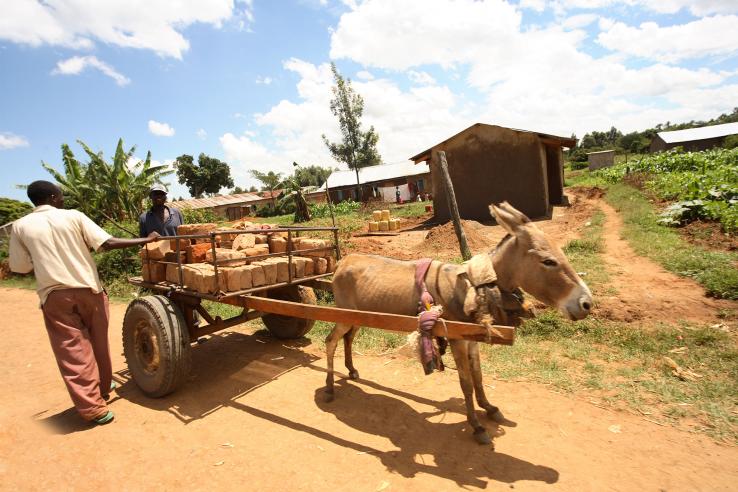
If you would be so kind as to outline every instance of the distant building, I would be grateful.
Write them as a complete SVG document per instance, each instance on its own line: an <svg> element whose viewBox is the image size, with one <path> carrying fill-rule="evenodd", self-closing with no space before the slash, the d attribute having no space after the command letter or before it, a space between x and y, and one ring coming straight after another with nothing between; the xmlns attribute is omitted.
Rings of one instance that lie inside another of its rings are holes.
<svg viewBox="0 0 738 492"><path fill-rule="evenodd" d="M419 194L425 195L431 192L432 188L430 171L427 164L416 166L411 161L395 164L385 164L366 167L359 170L359 177L363 200L375 199L393 203L396 199L396 192L400 191L402 201L415 200ZM359 201L356 195L357 181L356 171L351 170L334 171L320 189L323 193L328 188L332 202L338 202L349 199Z"/></svg>
<svg viewBox="0 0 738 492"><path fill-rule="evenodd" d="M435 218L442 221L450 219L450 214L440 168L438 151L445 151L450 175L454 188L460 215L464 219L490 220L489 204L507 201L531 218L549 217L552 205L564 204L563 183L563 156L562 147L573 148L577 139L478 123L410 158L415 163L429 163L433 182L432 192Z"/></svg>
<svg viewBox="0 0 738 492"><path fill-rule="evenodd" d="M603 151L593 152L587 154L589 166L589 171L594 170L606 167L610 167L614 165L615 150L607 150Z"/></svg>
<svg viewBox="0 0 738 492"><path fill-rule="evenodd" d="M668 150L678 146L683 148L688 151L699 151L722 146L726 137L733 135L738 135L738 123L726 123L728 124L715 125L674 131L660 132L653 138L650 147L650 152L658 152Z"/></svg>
<svg viewBox="0 0 738 492"><path fill-rule="evenodd" d="M218 215L222 216L229 220L236 220L246 216L254 215L257 209L266 206L272 206L273 201L269 191L261 192L220 195L211 197L195 198L171 202L170 205L180 209L203 209L208 208ZM273 195L275 200L281 196L283 190L274 190Z"/></svg>

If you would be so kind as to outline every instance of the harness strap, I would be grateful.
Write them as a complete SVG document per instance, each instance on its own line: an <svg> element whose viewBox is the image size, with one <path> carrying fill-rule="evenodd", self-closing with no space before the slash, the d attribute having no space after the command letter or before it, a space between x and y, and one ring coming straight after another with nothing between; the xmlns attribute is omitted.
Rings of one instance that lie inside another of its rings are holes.
<svg viewBox="0 0 738 492"><path fill-rule="evenodd" d="M440 309L431 307L434 303L433 298L428 291L425 281L425 277L433 260L430 258L424 258L417 261L415 275L415 286L420 298L420 302L418 308L419 315L418 322L418 330L421 336L420 340L421 360L425 375L431 374L435 370L443 371L444 367L439 351L433 343L432 330L440 316Z"/></svg>

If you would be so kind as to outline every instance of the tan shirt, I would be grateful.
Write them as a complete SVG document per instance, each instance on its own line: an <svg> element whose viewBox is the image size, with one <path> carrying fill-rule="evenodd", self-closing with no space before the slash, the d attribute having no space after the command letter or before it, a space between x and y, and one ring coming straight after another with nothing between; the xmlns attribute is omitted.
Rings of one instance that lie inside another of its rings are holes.
<svg viewBox="0 0 738 492"><path fill-rule="evenodd" d="M60 289L75 288L89 288L97 294L103 290L90 250L96 250L112 236L79 211L59 209L49 205L43 205L35 208L33 212L13 222L9 248L9 265L12 272L27 273L34 271L37 283L37 290L42 306L50 292Z"/></svg>

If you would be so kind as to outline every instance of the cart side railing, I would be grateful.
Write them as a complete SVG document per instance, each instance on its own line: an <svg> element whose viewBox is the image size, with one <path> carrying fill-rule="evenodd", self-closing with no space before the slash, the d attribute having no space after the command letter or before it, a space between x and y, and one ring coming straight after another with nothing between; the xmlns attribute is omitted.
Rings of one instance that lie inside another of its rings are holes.
<svg viewBox="0 0 738 492"><path fill-rule="evenodd" d="M212 260L204 262L213 265L215 280L215 295L209 295L186 289L191 294L204 299L215 300L277 288L331 276L329 272L308 277L293 278L293 258L298 251L300 256L325 251L333 251L336 261L340 260L340 252L337 227L319 227L291 226L266 229L259 228L231 230L216 230L205 234L162 236L158 240L174 241L176 245L175 250L176 262L150 258L148 249L144 248L144 259L150 272L152 263L165 264L177 264L178 270L178 288L185 289L182 255L182 240L189 241L201 239L209 239L211 247ZM286 257L288 261L288 281L230 292L221 288L218 267L245 261L252 262L274 257ZM235 236L243 234L269 234L286 232L287 251L250 256L245 258L217 259L217 238L224 236ZM305 232L331 232L333 236L333 245L324 247L293 250L293 234L299 234ZM128 280L131 284L156 290L170 290L172 283L168 281L166 286L144 281L141 277L133 277Z"/></svg>

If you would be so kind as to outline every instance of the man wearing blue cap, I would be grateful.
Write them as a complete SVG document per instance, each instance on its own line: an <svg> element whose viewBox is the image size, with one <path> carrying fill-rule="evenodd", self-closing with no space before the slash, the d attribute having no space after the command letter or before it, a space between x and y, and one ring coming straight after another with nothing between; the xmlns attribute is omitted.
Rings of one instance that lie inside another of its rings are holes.
<svg viewBox="0 0 738 492"><path fill-rule="evenodd" d="M140 237L145 237L152 232L156 231L162 236L173 236L177 235L177 227L183 224L183 218L181 213L178 209L165 205L167 198L167 189L161 184L156 184L152 185L149 196L153 206L147 211L142 213L139 219L139 223Z"/></svg>

